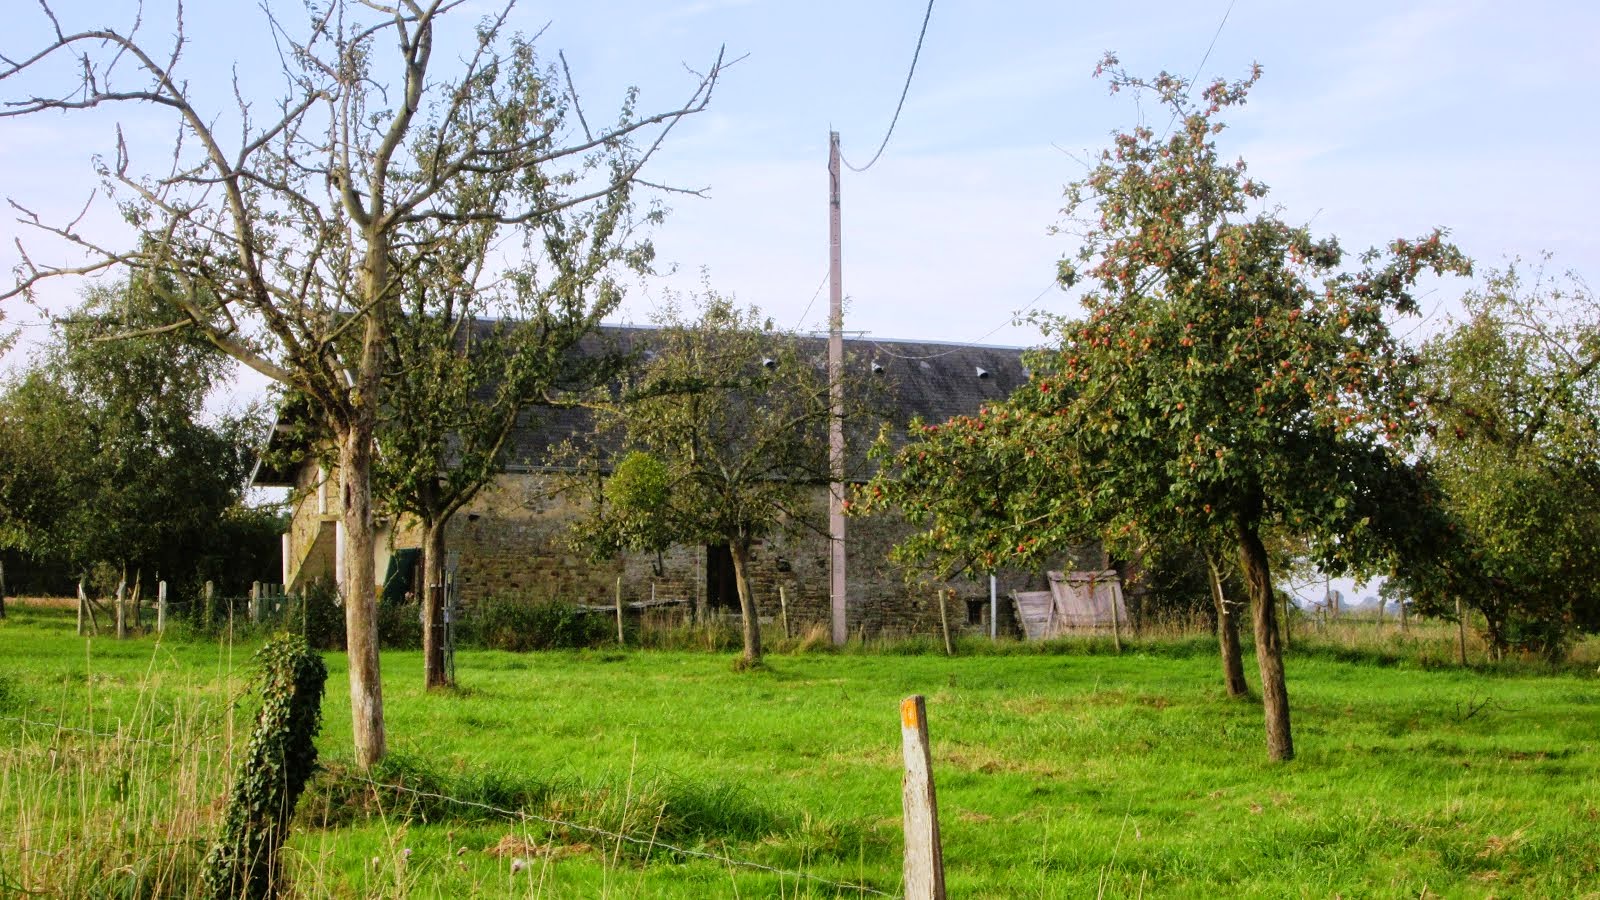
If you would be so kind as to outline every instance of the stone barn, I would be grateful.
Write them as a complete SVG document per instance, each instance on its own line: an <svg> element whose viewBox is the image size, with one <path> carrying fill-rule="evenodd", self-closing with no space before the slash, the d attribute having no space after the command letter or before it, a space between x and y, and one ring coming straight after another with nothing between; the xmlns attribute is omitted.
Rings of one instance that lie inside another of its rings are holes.
<svg viewBox="0 0 1600 900"><path fill-rule="evenodd" d="M611 603L619 575L626 601L677 599L691 603L696 617L740 615L730 556L726 545L677 546L662 554L636 555L594 565L567 545L566 530L582 511L581 499L562 492L547 462L551 449L586 428L582 411L539 409L517 429L504 471L453 519L447 533L450 561L462 608L494 594L592 604ZM1005 397L1029 378L1018 348L878 339L846 340L847 365L885 381L890 426L900 429L913 417L940 422ZM847 520L847 629L870 636L936 632L940 627L937 589L952 588L958 600L947 608L952 628L989 629L989 579L960 580L941 586L907 584L905 571L887 559L890 548L908 531L905 523L889 515ZM334 582L342 568L337 481L303 448L286 446L294 429L275 428L265 459L300 459L294 463L257 465L255 486L291 488L292 518L282 540L285 590L300 590L319 578ZM814 529L794 528L753 545L750 581L763 618L776 615L781 586L794 630L830 620L828 538ZM394 572L408 581L422 537L406 520L380 519L375 573L381 585ZM1049 589L1043 573L996 572L1001 632L1015 631L1010 592ZM606 336L627 343L648 342L650 328L606 327ZM813 500L818 521L826 522L827 484L816 484ZM1064 559L1067 568L1102 568L1098 552L1084 551L1084 560ZM859 457L877 427L854 436L849 453Z"/></svg>

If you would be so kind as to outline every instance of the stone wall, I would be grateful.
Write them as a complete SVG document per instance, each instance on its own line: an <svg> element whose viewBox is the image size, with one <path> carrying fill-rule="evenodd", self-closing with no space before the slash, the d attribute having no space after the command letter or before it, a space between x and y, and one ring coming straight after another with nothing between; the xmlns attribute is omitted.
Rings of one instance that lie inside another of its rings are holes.
<svg viewBox="0 0 1600 900"><path fill-rule="evenodd" d="M462 604L470 606L491 595L604 605L613 602L620 575L624 601L679 599L691 601L697 616L736 615L736 608L711 609L707 597L707 547L678 545L660 555L628 554L624 558L593 562L568 545L567 531L583 512L583 499L555 491L556 480L545 474L502 474L451 520L447 547L458 555L457 581ZM938 585L907 582L904 569L889 560L889 549L909 532L909 526L895 516L847 519L847 620L851 635L892 636L940 633L939 595L945 588L955 592L946 608L952 632L988 633L989 585L987 574L976 580L961 579ZM812 627L827 628L830 621L828 538L813 527L791 522L789 527L752 545L749 574L760 617L771 627L780 619L779 587L786 598L791 633L799 637ZM1012 590L1048 590L1043 572L997 572L1001 633L1015 632L1015 622L1008 596ZM291 522L291 544L324 517L316 514L315 465L303 479L308 486ZM379 536L385 549L419 545L417 530L404 521ZM826 522L827 489L819 485L812 490L808 520L818 524ZM1059 568L1101 568L1098 552L1085 550L1081 559L1062 558ZM337 491L330 491L329 512L334 514ZM332 556L324 562L331 578Z"/></svg>
<svg viewBox="0 0 1600 900"><path fill-rule="evenodd" d="M294 504L288 530L289 540L288 580L286 585L290 590L302 588L318 577L332 580L335 564L334 532L338 516L339 492L331 481L326 488L325 503L318 500L323 496L323 476L315 462L305 462L299 468L290 498Z"/></svg>
<svg viewBox="0 0 1600 900"><path fill-rule="evenodd" d="M536 473L503 475L455 518L450 535L450 548L460 551L458 582L464 604L495 594L590 603L611 603L620 574L625 602L655 598L692 600L697 615L727 614L706 605L707 547L677 546L657 557L633 553L622 559L593 563L567 545L567 529L582 513L581 500L554 491L553 479ZM889 560L889 549L909 532L909 526L891 515L847 520L847 618L851 632L872 635L939 634L938 590L949 587L955 593L947 608L952 630L988 631L989 579L959 579L941 586L907 584L904 570ZM780 615L779 588L783 587L792 634L830 622L828 539L812 527L790 522L790 527L753 544L749 569L752 588L762 620L775 624ZM1034 573L998 572L1002 631L1015 629L1008 593L1014 590L1048 590L1043 570ZM825 522L827 488L818 485L812 492L810 521ZM1098 553L1086 553L1082 566L1099 567ZM968 601L979 615L968 624Z"/></svg>

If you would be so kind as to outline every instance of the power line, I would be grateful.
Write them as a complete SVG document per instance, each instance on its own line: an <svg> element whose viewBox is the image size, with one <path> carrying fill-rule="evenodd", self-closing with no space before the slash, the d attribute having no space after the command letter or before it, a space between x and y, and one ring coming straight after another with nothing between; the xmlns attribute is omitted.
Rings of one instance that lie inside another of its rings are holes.
<svg viewBox="0 0 1600 900"><path fill-rule="evenodd" d="M934 359L960 352L967 345L980 344L1002 329L1015 323L1016 319L1030 311L1053 289L1057 286L1057 282L1052 281L1025 307L1013 313L997 326L972 341L964 342L962 346L932 354L922 355L901 354L890 350L877 341L872 341L873 346L888 356L904 360L919 361Z"/></svg>
<svg viewBox="0 0 1600 900"><path fill-rule="evenodd" d="M1202 57L1188 83L1188 93L1192 93L1193 89L1199 78L1233 10L1236 0L1231 0ZM1176 107L1169 119L1163 139L1164 141L1178 115L1178 111Z"/></svg>
<svg viewBox="0 0 1600 900"><path fill-rule="evenodd" d="M907 96L931 15L934 0L929 0L915 49L899 101L884 138L877 151L866 165L858 168L845 159L841 151L841 159L846 167L855 172L862 173L870 169L882 155L892 135Z"/></svg>
<svg viewBox="0 0 1600 900"><path fill-rule="evenodd" d="M1236 0L1230 0L1229 5L1212 38L1199 64L1190 80L1190 91L1197 81L1217 42L1231 14Z"/></svg>
<svg viewBox="0 0 1600 900"><path fill-rule="evenodd" d="M827 269L824 274L806 307L799 318L795 326L795 330L799 330L804 324L806 318L813 306L822 289L827 283L830 273Z"/></svg>

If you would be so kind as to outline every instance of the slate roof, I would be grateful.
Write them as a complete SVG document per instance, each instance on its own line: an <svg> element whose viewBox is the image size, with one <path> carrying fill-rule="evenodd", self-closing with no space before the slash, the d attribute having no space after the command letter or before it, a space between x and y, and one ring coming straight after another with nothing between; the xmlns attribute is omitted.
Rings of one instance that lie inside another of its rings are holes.
<svg viewBox="0 0 1600 900"><path fill-rule="evenodd" d="M1029 378L1021 358L1022 348L861 337L845 338L846 368L858 377L884 378L890 422L901 427L913 417L940 423L956 415L975 414L984 403L1002 400ZM506 470L512 472L531 472L545 470L550 451L569 439L589 433L589 415L585 410L537 407L526 411L510 442ZM581 353L598 354L612 350L647 354L653 327L607 325L580 341ZM252 482L258 486L293 486L292 466L273 466L259 461ZM826 365L827 335L803 336L801 352L821 367ZM847 438L852 471L857 469L877 426ZM275 428L267 450L283 451L288 428ZM279 410L280 423L302 412L286 407Z"/></svg>

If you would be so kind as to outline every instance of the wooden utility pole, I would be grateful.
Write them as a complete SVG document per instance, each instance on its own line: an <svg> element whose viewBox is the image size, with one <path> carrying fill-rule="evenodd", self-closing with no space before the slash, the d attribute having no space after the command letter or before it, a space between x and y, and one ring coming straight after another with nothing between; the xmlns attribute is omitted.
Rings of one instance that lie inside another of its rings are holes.
<svg viewBox="0 0 1600 900"><path fill-rule="evenodd" d="M157 616L156 629L158 634L164 634L167 613L168 599L168 585L164 580L158 582Z"/></svg>
<svg viewBox="0 0 1600 900"><path fill-rule="evenodd" d="M905 838L904 861L904 895L907 900L945 900L945 888L935 789L931 768L931 753L924 696L914 695L903 700L901 707L904 771L903 792L903 823Z"/></svg>
<svg viewBox="0 0 1600 900"><path fill-rule="evenodd" d="M1458 638L1457 647L1459 664L1463 667L1467 666L1465 616L1462 602L1459 596L1455 600L1455 607L1457 615L1458 631Z"/></svg>
<svg viewBox="0 0 1600 900"><path fill-rule="evenodd" d="M839 133L830 131L829 163L830 203L829 209L830 241L829 391L831 404L829 438L830 485L829 490L830 577L830 602L833 644L843 646L848 638L847 618L844 495L844 475L845 463L843 425L844 411L843 380L842 277L841 197Z"/></svg>

